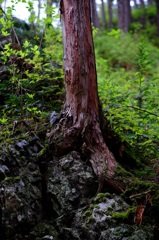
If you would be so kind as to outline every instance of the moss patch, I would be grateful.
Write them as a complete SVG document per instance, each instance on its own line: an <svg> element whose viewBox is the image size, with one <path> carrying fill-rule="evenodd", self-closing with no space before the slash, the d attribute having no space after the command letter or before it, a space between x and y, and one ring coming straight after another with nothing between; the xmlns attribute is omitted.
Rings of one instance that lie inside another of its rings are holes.
<svg viewBox="0 0 159 240"><path fill-rule="evenodd" d="M94 202L98 202L97 203L105 201L106 198L110 198L111 196L111 194L107 192L108 193L98 193L96 197L94 198Z"/></svg>
<svg viewBox="0 0 159 240"><path fill-rule="evenodd" d="M126 196L131 196L132 194L143 193L148 191L155 192L158 190L159 190L159 186L155 183L150 181L142 181L137 178L133 178L130 184L127 188L123 195Z"/></svg>
<svg viewBox="0 0 159 240"><path fill-rule="evenodd" d="M116 212L112 214L112 218L114 219L123 221L128 220L131 218L132 214L136 213L135 212L136 207L135 209L135 207L131 207L126 210L127 211L121 212Z"/></svg>

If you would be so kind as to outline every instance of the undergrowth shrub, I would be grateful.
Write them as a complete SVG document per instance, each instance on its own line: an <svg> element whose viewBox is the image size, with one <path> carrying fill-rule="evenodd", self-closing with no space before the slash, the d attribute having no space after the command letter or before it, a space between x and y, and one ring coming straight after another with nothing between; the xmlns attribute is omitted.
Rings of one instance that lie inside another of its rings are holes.
<svg viewBox="0 0 159 240"><path fill-rule="evenodd" d="M1 12L2 15L0 19L1 27L1 37L9 38L8 43L4 44L0 52L0 61L3 63L2 74L6 69L7 75L3 75L3 79L1 79L0 90L0 96L3 100L3 104L0 108L1 114L7 116L8 119L13 117L19 119L32 118L35 116L42 117L53 110L60 111L63 101L64 89L62 55L62 36L61 31L58 27L54 28L51 23L57 18L54 8L50 7L49 14L50 12L50 18L47 17L42 19L42 20L30 17L29 22L25 24L24 22L12 17L12 11L14 8L14 4L12 7L8 7L6 12ZM32 17L32 12L33 8L31 2L28 2L28 8ZM35 24L36 20L38 24ZM1 122L4 122L3 118ZM26 32L26 27L27 29L27 35Z"/></svg>
<svg viewBox="0 0 159 240"><path fill-rule="evenodd" d="M109 125L125 144L129 146L132 152L130 154L136 158L136 161L140 161L149 162L149 160L158 160L159 156L159 149L158 145L159 139L158 133L159 129L159 90L158 76L159 66L157 57L153 59L153 56L159 53L159 50L146 41L142 40L132 48L131 47L135 43L132 36L125 35L120 38L110 41L110 36L107 37L108 42L104 41L100 51L100 47L97 43L98 49L96 52L99 94L103 104L105 115L109 122ZM125 39L132 42L126 54L130 55L130 60L127 58L127 63L132 64L132 68L128 70L121 66L113 66L110 62L109 54L113 56L109 48L116 48L118 54L114 55L114 56L121 65L121 62L125 61L124 50L122 56L118 56L121 50L125 49L124 41L123 43L121 42ZM98 43L104 39L102 35L102 40L96 40ZM104 50L104 44L106 47ZM115 44L115 46L111 45Z"/></svg>

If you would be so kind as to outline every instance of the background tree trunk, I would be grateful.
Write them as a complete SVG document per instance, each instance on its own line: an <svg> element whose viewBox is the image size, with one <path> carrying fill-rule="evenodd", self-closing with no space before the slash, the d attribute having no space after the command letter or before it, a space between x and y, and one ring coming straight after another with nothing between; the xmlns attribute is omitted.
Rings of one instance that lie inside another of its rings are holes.
<svg viewBox="0 0 159 240"><path fill-rule="evenodd" d="M156 15L157 19L157 27L158 37L159 35L159 1L157 0L156 0L156 4L157 12L157 17Z"/></svg>
<svg viewBox="0 0 159 240"><path fill-rule="evenodd" d="M112 0L108 0L108 6L109 20L109 26L111 30L113 27L113 19L112 6Z"/></svg>
<svg viewBox="0 0 159 240"><path fill-rule="evenodd" d="M120 29L124 32L128 32L131 18L131 13L130 0L118 0L118 25L119 29Z"/></svg>
<svg viewBox="0 0 159 240"><path fill-rule="evenodd" d="M91 18L93 26L97 28L100 28L99 19L97 11L96 1L94 0L90 0L91 12Z"/></svg>
<svg viewBox="0 0 159 240"><path fill-rule="evenodd" d="M118 0L118 28L124 31L124 0Z"/></svg>
<svg viewBox="0 0 159 240"><path fill-rule="evenodd" d="M81 149L82 153L87 156L92 165L94 171L99 178L105 174L107 179L111 179L115 172L117 164L114 157L106 145L100 128L99 115L99 102L97 90L97 84L95 60L94 49L92 37L92 33L90 15L90 5L89 1L81 0L65 0L61 2L62 6L63 35L64 47L64 69L65 75L66 99L59 123L53 126L51 133L48 136L52 142L53 142L57 152L64 153L70 150L77 149Z"/></svg>
<svg viewBox="0 0 159 240"><path fill-rule="evenodd" d="M102 18L102 24L105 30L107 28L106 15L105 11L105 7L104 0L101 0L101 4Z"/></svg>
<svg viewBox="0 0 159 240"><path fill-rule="evenodd" d="M140 0L140 7L143 8L144 12L143 10L143 15L141 17L141 22L143 26L144 29L146 25L145 11L145 4L144 0Z"/></svg>
<svg viewBox="0 0 159 240"><path fill-rule="evenodd" d="M125 24L124 28L126 33L127 32L129 31L129 27L131 22L131 11L130 0L125 0L124 9L125 22L124 26Z"/></svg>

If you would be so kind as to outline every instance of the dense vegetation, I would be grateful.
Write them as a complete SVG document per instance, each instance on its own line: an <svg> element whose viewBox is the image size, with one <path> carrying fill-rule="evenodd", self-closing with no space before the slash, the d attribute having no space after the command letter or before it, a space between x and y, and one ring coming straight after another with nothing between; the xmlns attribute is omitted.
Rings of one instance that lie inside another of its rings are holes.
<svg viewBox="0 0 159 240"><path fill-rule="evenodd" d="M130 29L130 33L123 33L116 29L116 20L114 17L114 23L115 29L111 30L98 30L94 29L94 37L98 79L99 95L102 102L105 115L109 123L109 126L121 140L123 144L123 151L127 151L141 167L146 163L146 168L142 171L143 177L148 176L157 182L159 167L159 146L158 125L159 111L158 107L159 103L159 85L158 81L159 71L159 55L157 29L155 23L156 9L153 5L147 7L145 12L146 24L144 29L140 22L141 17L143 14L143 9L134 9L132 13L133 20ZM52 26L51 22L57 20L57 15L54 7L47 8L47 16L41 20L33 15L33 5L29 3L28 8L30 13L29 22L27 23L16 18L12 18L12 10L16 6L8 7L6 11L1 10L0 26L1 30L0 41L0 98L1 102L0 111L0 130L5 129L2 137L9 138L12 134L12 124L15 120L20 121L24 121L29 120L35 123L48 121L50 114L53 110L60 111L64 98L62 37L61 28Z"/></svg>

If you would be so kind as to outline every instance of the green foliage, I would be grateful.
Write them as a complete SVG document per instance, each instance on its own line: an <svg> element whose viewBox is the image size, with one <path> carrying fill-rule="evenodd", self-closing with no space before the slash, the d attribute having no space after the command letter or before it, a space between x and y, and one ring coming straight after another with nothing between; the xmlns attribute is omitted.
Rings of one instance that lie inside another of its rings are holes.
<svg viewBox="0 0 159 240"><path fill-rule="evenodd" d="M8 123L8 119L4 117L3 117L1 118L0 119L0 124L4 125Z"/></svg>
<svg viewBox="0 0 159 240"><path fill-rule="evenodd" d="M155 195L158 194L158 184L155 183L150 181L145 181L147 180L142 181L137 178L134 178L123 194L124 197L132 196L136 196L135 197L134 199L132 197L132 200L141 200L141 199L145 198L146 194L150 192Z"/></svg>
<svg viewBox="0 0 159 240"><path fill-rule="evenodd" d="M95 45L97 61L98 61L98 56L103 58L107 60L108 66L111 67L120 68L121 66L130 68L133 66L136 55L135 53L137 49L136 42L134 41L133 40L131 35L126 34L122 34L118 31L112 31L108 34L103 34L103 32L100 36L98 33L98 37L95 40Z"/></svg>
<svg viewBox="0 0 159 240"><path fill-rule="evenodd" d="M148 5L144 7L146 8L133 8L132 11L132 22L130 26L130 30L134 33L135 33L139 36L144 36L144 37L149 39L149 41L154 42L152 43L158 44L158 41L156 37L157 35L157 29L156 14L157 16L156 5L154 4L152 5Z"/></svg>
<svg viewBox="0 0 159 240"><path fill-rule="evenodd" d="M112 29L112 31L107 34L111 36L112 36L117 39L120 37L121 33L120 29L114 30L116 29Z"/></svg>
<svg viewBox="0 0 159 240"><path fill-rule="evenodd" d="M34 116L42 117L46 115L48 111L56 110L60 110L63 101L64 85L63 81L62 52L62 35L59 28L54 28L51 24L57 17L53 8L49 8L45 5L44 7L49 11L50 17L46 17L41 20L37 19L34 15L34 20L32 17L33 5L31 1L28 2L28 10L31 14L29 19L31 24L28 24L15 18L12 19L12 11L17 3L22 1L13 2L12 7L7 8L6 12L0 19L2 37L9 35L12 37L12 43L8 43L4 45L3 50L0 54L0 60L5 65L9 75L9 79L1 81L0 88L0 95L3 100L4 104L0 106L0 111L3 112L3 116L0 121L0 124L6 124L9 118L34 118ZM38 23L36 26L35 24L36 19ZM17 40L15 43L13 39ZM7 120L5 117L7 114Z"/></svg>
<svg viewBox="0 0 159 240"><path fill-rule="evenodd" d="M102 100L105 113L105 115L109 121L109 125L127 146L126 150L128 154L134 157L138 161L144 161L146 162L153 159L157 160L159 156L159 152L158 143L159 139L158 134L159 127L158 126L159 111L158 106L159 101L158 82L158 78L157 76L159 71L158 58L159 50L147 41L142 39L137 43L135 39L129 34L122 35L117 39L109 35L98 36L98 39L95 39L96 53L97 63L98 83L100 99Z"/></svg>
<svg viewBox="0 0 159 240"><path fill-rule="evenodd" d="M132 12L132 18L135 20L140 20L138 19L142 18L143 14L145 17L145 18L149 19L155 17L156 17L156 6L154 5L149 5L144 8L134 8Z"/></svg>

